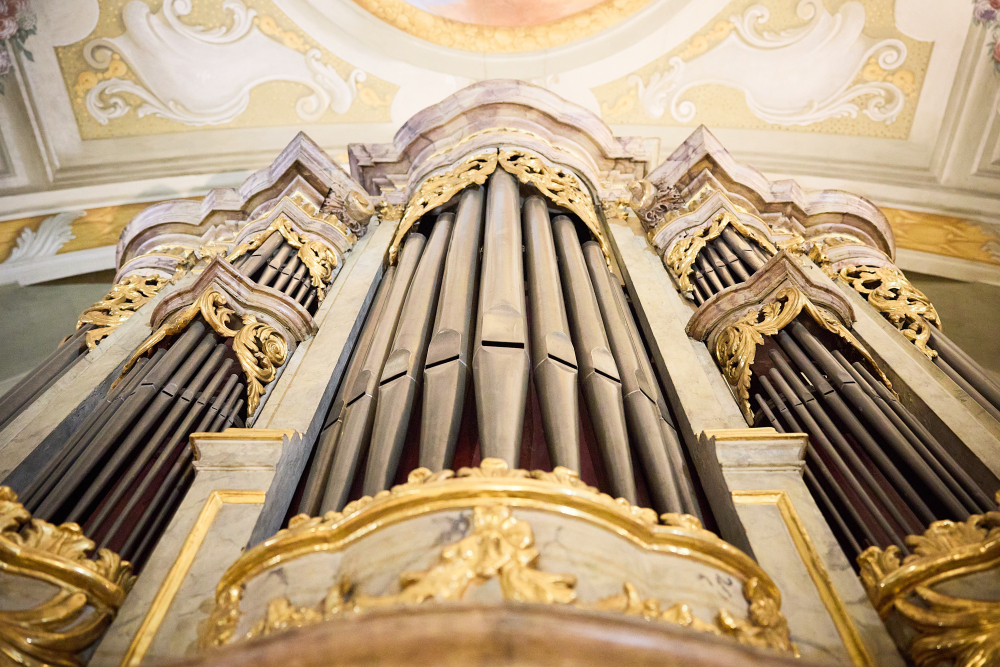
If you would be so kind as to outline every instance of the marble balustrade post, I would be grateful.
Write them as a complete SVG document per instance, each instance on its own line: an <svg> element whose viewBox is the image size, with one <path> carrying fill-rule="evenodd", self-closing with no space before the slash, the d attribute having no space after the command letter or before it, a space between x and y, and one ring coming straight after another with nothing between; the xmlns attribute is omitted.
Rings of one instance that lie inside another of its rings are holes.
<svg viewBox="0 0 1000 667"><path fill-rule="evenodd" d="M782 608L789 622L792 637L804 659L861 666L902 667L904 662L803 480L804 456L808 435L799 433L780 433L770 428L707 430L700 435L701 442L715 453L758 562L772 577L782 593Z"/></svg>

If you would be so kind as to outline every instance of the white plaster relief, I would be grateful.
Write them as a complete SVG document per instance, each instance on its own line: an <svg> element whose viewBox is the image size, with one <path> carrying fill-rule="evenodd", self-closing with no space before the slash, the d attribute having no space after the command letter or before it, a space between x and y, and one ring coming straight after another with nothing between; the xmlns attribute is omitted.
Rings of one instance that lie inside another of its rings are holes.
<svg viewBox="0 0 1000 667"><path fill-rule="evenodd" d="M692 121L698 111L693 101L684 99L684 93L693 87L706 84L720 84L743 92L750 111L764 121L781 125L810 125L830 118L857 117L859 111L873 120L889 124L895 121L904 104L905 94L893 83L881 81L852 83L870 58L875 57L880 67L886 70L896 69L906 60L906 46L898 39L875 40L864 35L865 9L859 2L846 2L833 16L819 0L802 0L797 7L797 14L807 24L780 32L760 31L759 27L770 19L769 10L762 5L753 5L742 14L730 17L734 29L717 47L688 61L673 56L666 71L654 73L645 84L639 75L629 76L628 84L637 86L640 101L646 115L657 120L669 110L675 121ZM796 81L798 85L788 86L787 81Z"/></svg>
<svg viewBox="0 0 1000 667"><path fill-rule="evenodd" d="M10 256L3 264L23 263L47 257L54 256L65 243L74 238L71 227L73 221L85 215L85 211L68 211L49 217L42 221L37 232L25 227L18 238Z"/></svg>
<svg viewBox="0 0 1000 667"><path fill-rule="evenodd" d="M347 112L357 94L356 83L366 79L365 71L356 68L344 80L332 66L322 63L320 50L311 49L302 54L267 37L253 23L255 12L238 0L225 0L223 7L233 18L233 26L208 29L183 23L180 18L191 11L191 0L167 0L155 15L144 2L133 0L121 12L126 32L117 38L91 40L84 48L84 57L92 67L107 69L116 53L128 64L141 83L116 77L104 80L88 92L86 109L99 123L105 124L128 113L132 107L121 94L134 95L143 101L137 112L139 116L154 115L192 126L216 125L231 122L247 109L252 88L269 81L290 81L307 85L312 92L296 101L296 110L302 121L317 121L329 108L340 114Z"/></svg>

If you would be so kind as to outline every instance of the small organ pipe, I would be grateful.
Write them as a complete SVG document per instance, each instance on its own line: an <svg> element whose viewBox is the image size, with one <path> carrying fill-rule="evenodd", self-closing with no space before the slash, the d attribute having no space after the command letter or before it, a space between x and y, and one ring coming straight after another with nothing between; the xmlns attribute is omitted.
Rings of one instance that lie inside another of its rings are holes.
<svg viewBox="0 0 1000 667"><path fill-rule="evenodd" d="M422 381L422 372L437 303L445 260L454 221L454 214L446 213L438 216L419 263L416 269L399 318L392 349L382 370L367 468L364 481L364 494L374 496L377 492L389 487L395 475L405 440L416 395ZM438 396L426 395L424 401L441 400Z"/></svg>
<svg viewBox="0 0 1000 667"><path fill-rule="evenodd" d="M489 178L481 278L473 366L479 434L482 456L504 459L510 467L518 467L522 431L529 381L530 366L527 348L527 331L518 186L513 176L498 168Z"/></svg>
<svg viewBox="0 0 1000 667"><path fill-rule="evenodd" d="M468 371L474 338L473 321L479 271L479 249L483 226L484 189L475 186L466 189L461 195L445 266L437 312L424 366L424 394L419 451L419 465L438 472L451 466L459 433L468 383ZM436 400L427 400L432 395Z"/></svg>
<svg viewBox="0 0 1000 667"><path fill-rule="evenodd" d="M749 280L750 274L743 265L739 258L729 247L722 238L717 238L710 243L729 268L737 282L744 282Z"/></svg>
<svg viewBox="0 0 1000 667"><path fill-rule="evenodd" d="M792 325L792 333L799 342L804 345L840 393L846 395L848 399L904 461L917 476L934 494L957 519L968 515L961 503L950 491L908 441L894 427L892 423L833 356L814 336L799 323L795 321Z"/></svg>
<svg viewBox="0 0 1000 667"><path fill-rule="evenodd" d="M606 335L599 308L574 225L566 216L558 216L553 221L553 230L558 254L566 304L580 371L580 380L598 444L613 493L635 503L636 491L625 420L621 381Z"/></svg>
<svg viewBox="0 0 1000 667"><path fill-rule="evenodd" d="M755 251L752 245L731 227L727 226L721 233L721 237L729 247L749 268L751 274L761 268L764 264L760 257Z"/></svg>
<svg viewBox="0 0 1000 667"><path fill-rule="evenodd" d="M704 249L708 256L708 260L714 268L717 275L725 287L733 286L737 282L730 273L725 263L715 249L712 244L708 244Z"/></svg>
<svg viewBox="0 0 1000 667"><path fill-rule="evenodd" d="M258 285L269 286L272 282L279 274L286 261L293 250L291 246L284 242L274 255L268 262L261 276L257 281Z"/></svg>
<svg viewBox="0 0 1000 667"><path fill-rule="evenodd" d="M324 429L319 439L316 451L303 492L298 511L313 516L318 513L323 493L327 484L334 453L334 449L343 424L344 396L347 386L353 386L371 344L375 331L382 316L394 278L396 266L389 266L382 278L363 329L337 392L329 413L335 421Z"/></svg>
<svg viewBox="0 0 1000 667"><path fill-rule="evenodd" d="M277 277L272 285L273 289L284 292L286 287L291 280L293 274L299 267L301 262L297 254L291 256L282 268L280 273Z"/></svg>
<svg viewBox="0 0 1000 667"><path fill-rule="evenodd" d="M321 506L320 511L338 510L344 505L352 484L357 466L370 437L378 392L378 382L392 342L403 303L425 244L425 237L419 234L411 234L403 247L383 314L379 321L363 364L353 384L345 392L345 408L343 421Z"/></svg>
<svg viewBox="0 0 1000 667"><path fill-rule="evenodd" d="M238 269L240 273L251 278L271 257L284 240L282 235L278 232L273 232L247 259Z"/></svg>
<svg viewBox="0 0 1000 667"><path fill-rule="evenodd" d="M931 326L931 341L935 349L948 365L954 369L970 384L978 391L980 395L996 408L1000 408L1000 389L994 381L985 375L981 367L959 347L940 331Z"/></svg>
<svg viewBox="0 0 1000 667"><path fill-rule="evenodd" d="M580 471L580 448L577 359L570 336L550 218L545 200L538 196L531 196L525 202L523 209L528 284L531 318L531 352L535 384L548 451L553 465L563 466L575 471Z"/></svg>
<svg viewBox="0 0 1000 667"><path fill-rule="evenodd" d="M707 281L713 293L721 292L725 287L717 275L712 265L706 257L704 252L700 252L697 256L696 261L699 268L706 281Z"/></svg>
<svg viewBox="0 0 1000 667"><path fill-rule="evenodd" d="M807 485L814 496L819 500L819 504L826 509L827 514L833 518L839 529L839 531L848 542L852 551L851 557L856 558L862 551L860 546L833 503L826 492L816 478L811 469L807 466L804 470L804 477Z"/></svg>
<svg viewBox="0 0 1000 667"><path fill-rule="evenodd" d="M234 373L229 375L223 388L215 396L198 425L191 433L195 433L210 432L210 426L214 421L216 416L220 411L239 379L238 374Z"/></svg>
<svg viewBox="0 0 1000 667"><path fill-rule="evenodd" d="M614 291L621 291L617 281L610 273L599 245L593 242L584 243L583 251L615 361L620 374L625 412L629 436L638 451L655 509L661 513L684 511L678 490L678 473L671 464L659 424L661 420L652 384L656 380L647 376L639 361L639 357Z"/></svg>
<svg viewBox="0 0 1000 667"><path fill-rule="evenodd" d="M944 372L966 393L978 403L996 420L1000 423L1000 410L995 406L984 396L943 358L940 355L933 360L934 364Z"/></svg>

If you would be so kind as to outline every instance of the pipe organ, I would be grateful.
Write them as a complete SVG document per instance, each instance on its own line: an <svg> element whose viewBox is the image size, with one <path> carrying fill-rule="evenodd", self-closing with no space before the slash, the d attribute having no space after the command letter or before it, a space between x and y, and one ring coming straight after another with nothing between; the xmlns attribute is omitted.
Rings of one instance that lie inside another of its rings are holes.
<svg viewBox="0 0 1000 667"><path fill-rule="evenodd" d="M119 242L116 284L53 354L0 401L0 461L8 472L0 490L0 589L13 592L0 608L0 655L16 664L138 665L156 660L184 663L413 664L444 651L493 664L557 664L560 653L583 662L614 659L759 664L987 664L996 641L997 492L1000 487L1000 388L943 333L935 308L894 265L893 233L876 205L846 192L809 192L740 164L702 127L663 161L640 139L617 137L591 113L527 83L479 83L409 119L391 144L351 144L349 175L303 134L239 188L151 206L130 223Z"/></svg>

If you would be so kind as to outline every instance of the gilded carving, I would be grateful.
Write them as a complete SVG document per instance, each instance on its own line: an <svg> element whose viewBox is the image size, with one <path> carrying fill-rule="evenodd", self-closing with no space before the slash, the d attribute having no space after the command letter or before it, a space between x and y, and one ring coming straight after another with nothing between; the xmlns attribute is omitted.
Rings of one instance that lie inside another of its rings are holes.
<svg viewBox="0 0 1000 667"><path fill-rule="evenodd" d="M498 156L496 152L490 152L469 157L458 165L443 173L434 175L424 181L408 203L389 250L389 261L395 263L400 245L412 226L427 212L446 203L453 197L470 185L482 185L497 166Z"/></svg>
<svg viewBox="0 0 1000 667"><path fill-rule="evenodd" d="M694 288L691 278L693 267L698 255L708 242L718 237L726 227L730 226L742 236L757 242L765 250L772 255L776 254L777 250L766 236L758 230L742 223L728 211L722 210L714 215L711 225L690 236L677 241L667 254L664 260L667 267L676 278L682 292L687 293L693 292Z"/></svg>
<svg viewBox="0 0 1000 667"><path fill-rule="evenodd" d="M114 618L135 580L129 563L107 549L101 549L94 558L89 557L95 546L94 542L85 537L77 524L69 523L58 526L31 517L9 487L0 486L0 572L16 581L21 579L29 587L36 581L57 589L48 600L30 609L0 609L0 663L34 667L44 665L75 667L84 663L77 655L99 639Z"/></svg>
<svg viewBox="0 0 1000 667"><path fill-rule="evenodd" d="M767 593L756 578L749 579L744 586L744 595L748 605L748 620L738 619L725 610L720 610L713 624L696 618L688 606L679 603L662 610L658 599L643 600L633 584L625 582L622 593L590 604L578 602L576 590L577 579L575 575L545 573L536 568L540 552L535 546L534 532L528 523L514 517L511 507L501 504L474 507L471 534L442 549L437 564L427 570L403 573L399 576L401 591L396 595L372 596L357 593L346 575L330 588L325 598L314 608L294 607L286 597L270 600L265 617L245 635L247 639L326 620L346 612L358 612L386 606L413 606L429 601L460 601L468 589L498 578L503 599L509 601L550 604L566 604L582 608L636 615L722 636L730 636L744 644L797 653L777 599Z"/></svg>
<svg viewBox="0 0 1000 667"><path fill-rule="evenodd" d="M324 242L308 238L294 229L290 220L282 214L265 229L243 242L227 256L227 261L232 262L247 253L256 249L274 233L280 233L291 247L298 250L298 256L309 272L312 286L317 289L317 297L321 302L325 297L325 287L338 263L337 256Z"/></svg>
<svg viewBox="0 0 1000 667"><path fill-rule="evenodd" d="M287 343L279 332L267 325L259 322L250 314L243 315L243 327L235 330L228 327L229 321L235 311L224 306L227 302L226 296L210 288L187 308L181 309L170 315L159 328L142 343L125 364L116 384L124 378L139 358L154 348L164 339L182 332L200 314L216 333L227 338L234 338L233 350L239 361L247 381L247 415L253 415L267 384L276 378L276 368L281 366L287 358Z"/></svg>
<svg viewBox="0 0 1000 667"><path fill-rule="evenodd" d="M941 325L938 314L926 295L912 285L901 271L892 266L848 266L840 270L839 277L850 285L867 299L868 303L878 311L925 355L930 359L937 357L937 352L928 346L932 325L940 329Z"/></svg>
<svg viewBox="0 0 1000 667"><path fill-rule="evenodd" d="M614 499L581 481L576 473L561 466L550 472L510 469L503 460L486 458L479 467L434 472L422 467L410 473L407 483L352 502L339 512L331 511L320 517L296 516L272 538L248 551L228 569L217 587L215 609L199 631L202 648L225 644L235 639L244 584L271 568L313 552L339 550L359 535L430 512L452 508L473 511L472 531L454 543L443 547L436 564L426 570L401 574L399 594L375 597L360 594L349 580L341 578L318 606L310 608L297 607L281 597L270 602L264 620L255 625L248 636L260 636L291 627L317 622L347 612L357 612L381 606L419 604L431 600L460 600L468 589L498 578L505 599L583 606L576 598L575 577L538 571L533 528L514 514L519 507L572 513L584 520L591 520L657 550L664 549L729 573L743 580L749 618L740 621L721 611L713 624L686 618L679 608L660 615L662 620L699 628L712 627L717 634L732 636L743 642L786 650L791 646L780 610L780 592L756 563L709 531L693 516L666 513L659 521L654 510L636 507L623 499ZM613 607L620 595L601 602Z"/></svg>
<svg viewBox="0 0 1000 667"><path fill-rule="evenodd" d="M517 177L521 183L535 186L542 195L557 205L565 208L576 214L590 230L599 244L606 258L610 259L610 252L598 221L593 200L575 175L561 168L549 165L539 157L520 149L501 149L499 155L499 164L506 171Z"/></svg>
<svg viewBox="0 0 1000 667"><path fill-rule="evenodd" d="M751 310L720 333L716 339L715 346L716 359L748 422L753 423L753 413L749 399L749 392L757 346L763 344L763 335L774 336L787 326L804 310L819 324L829 331L841 337L863 356L877 374L891 391L891 384L867 351L847 328L831 313L815 305L797 288L788 286L779 290L773 298L759 308Z"/></svg>
<svg viewBox="0 0 1000 667"><path fill-rule="evenodd" d="M351 190L344 192L339 191L335 188L331 188L319 211L320 215L327 218L334 216L352 232L359 236L364 235L371 217L375 214L375 207L364 194L356 190Z"/></svg>
<svg viewBox="0 0 1000 667"><path fill-rule="evenodd" d="M944 663L959 667L979 667L1000 662L1000 602L952 596L934 590L932 586L980 572L995 571L1000 565L1000 510L972 516L963 522L935 521L922 536L908 536L905 541L913 553L902 559L899 547L891 546L884 550L872 546L858 557L861 579L874 605L884 620L895 612L917 634L906 650L916 667L933 667Z"/></svg>
<svg viewBox="0 0 1000 667"><path fill-rule="evenodd" d="M375 206L376 212L381 222L399 222L402 218L404 212L405 206L401 204L393 204L383 200L378 202Z"/></svg>
<svg viewBox="0 0 1000 667"><path fill-rule="evenodd" d="M137 310L157 294L169 281L158 275L146 276L132 275L113 286L107 295L82 312L77 323L77 329L86 324L94 324L93 328L86 333L87 346L91 349L96 348L97 344L133 315Z"/></svg>

